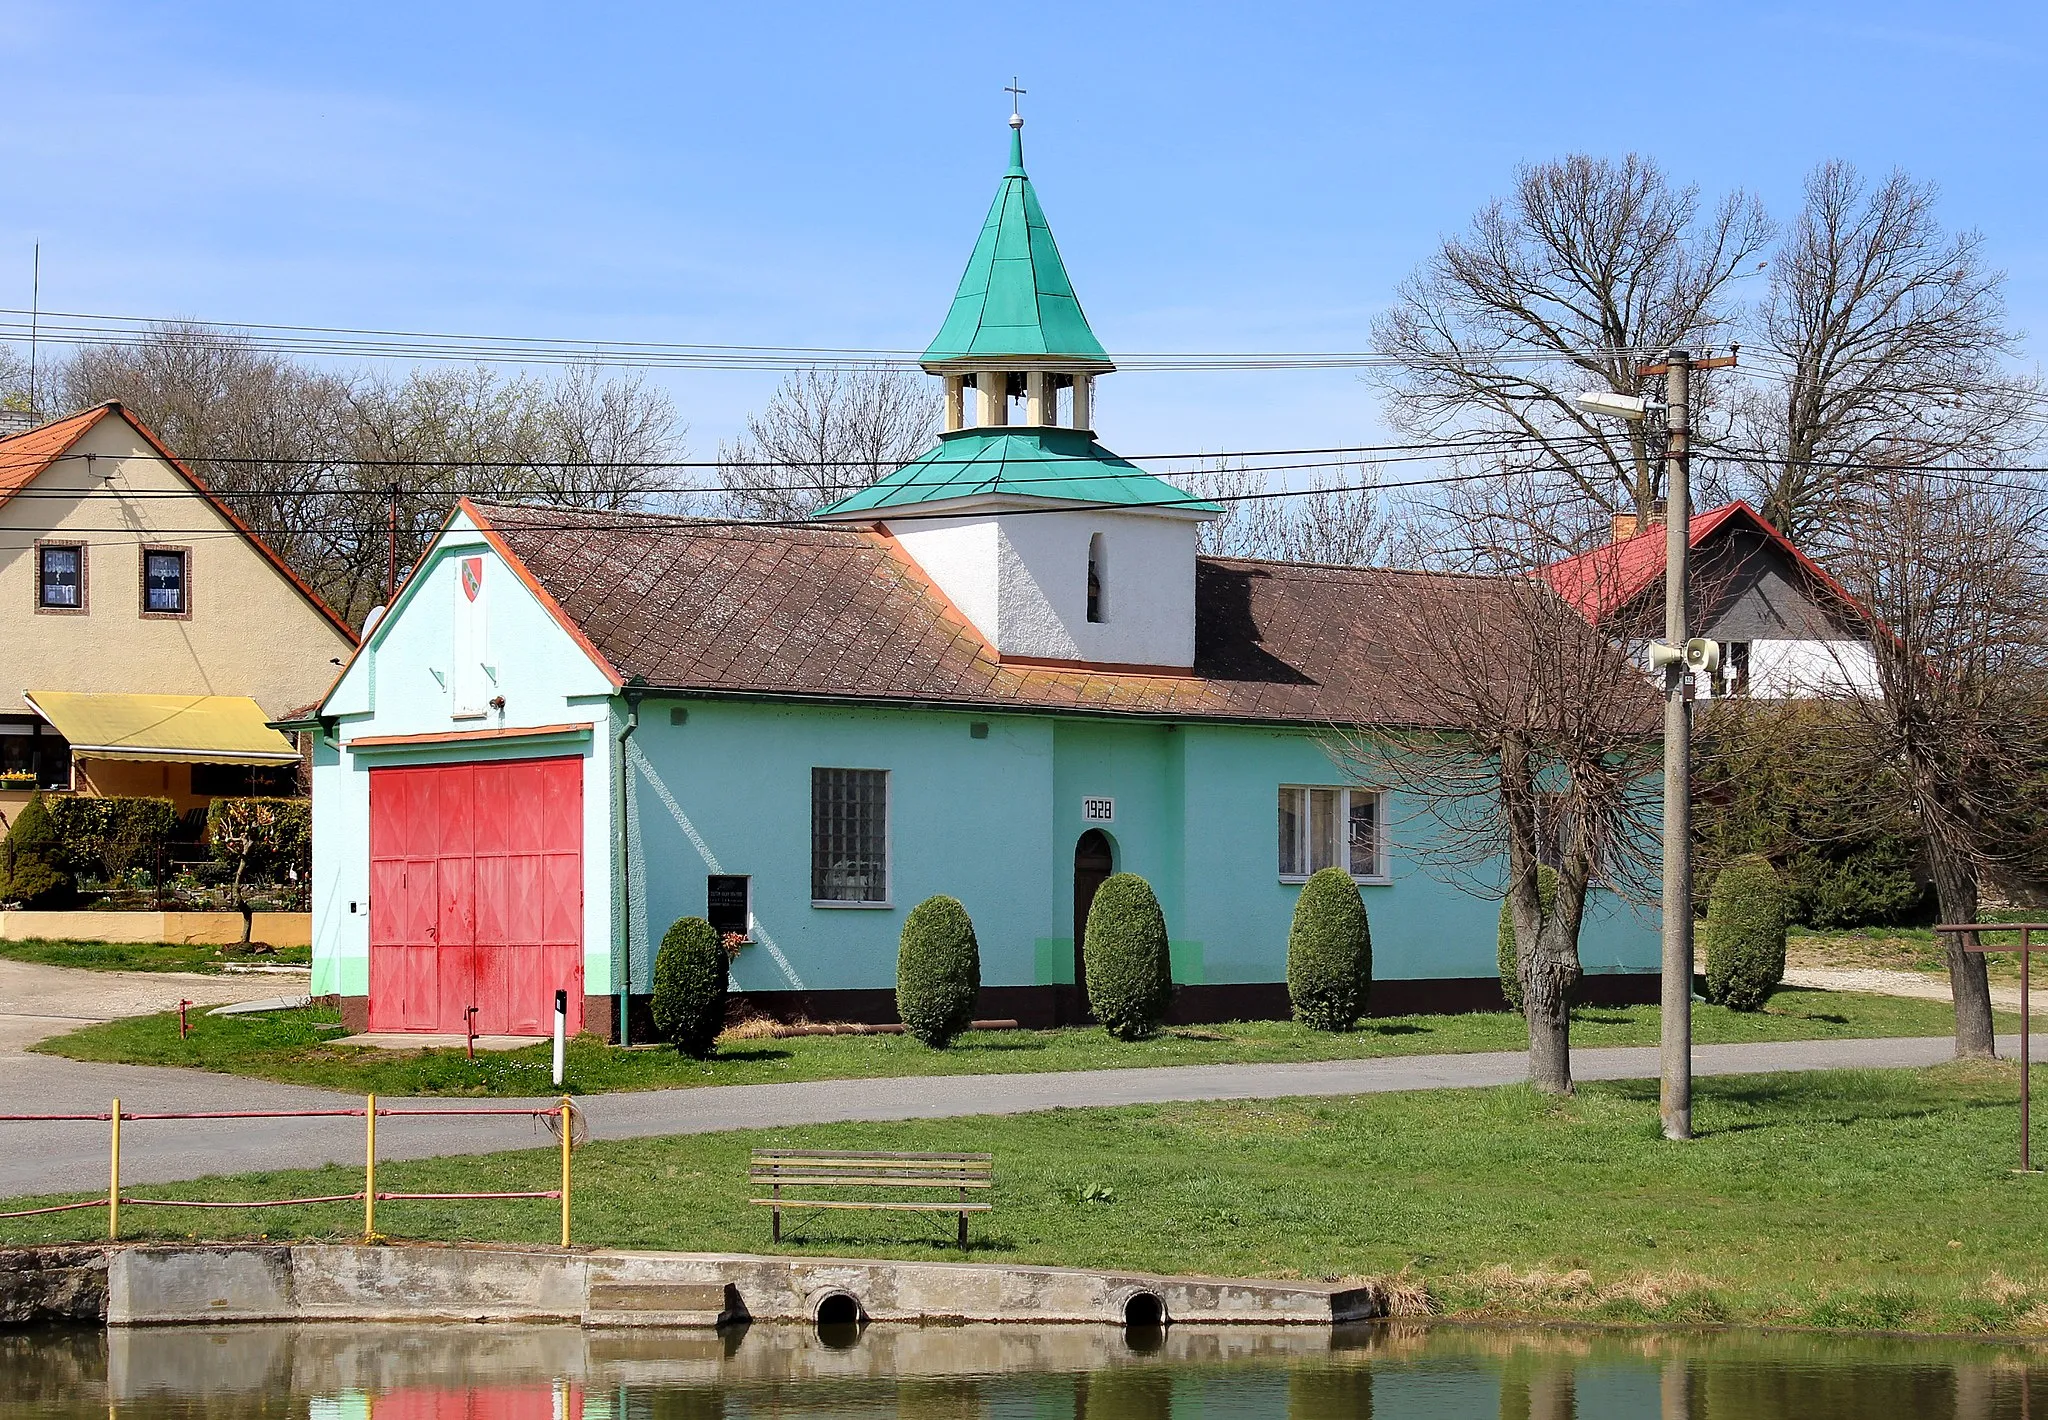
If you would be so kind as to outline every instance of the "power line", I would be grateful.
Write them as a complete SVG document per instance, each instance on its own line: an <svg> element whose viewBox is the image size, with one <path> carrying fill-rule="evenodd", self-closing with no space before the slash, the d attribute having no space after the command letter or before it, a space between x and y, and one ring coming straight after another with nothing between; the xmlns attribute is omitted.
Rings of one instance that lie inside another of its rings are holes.
<svg viewBox="0 0 2048 1420"><path fill-rule="evenodd" d="M562 530L667 532L682 529L761 527L845 531L870 521L892 523L959 518L958 511L899 511L885 508L863 510L860 521L806 517L779 519L704 517L547 507L530 509L543 515L526 521L523 526ZM1115 510L1187 508L1209 503L1241 503L1454 484L1514 478L1529 470L1496 469L1420 478L1303 489L1266 490L1205 496L1191 493L1175 498L1116 504ZM222 534L219 528L190 529L116 527L63 529L66 534L132 534L140 531L163 536ZM325 525L311 531L383 535L382 524ZM1006 510L1004 517L1074 512L1070 505ZM251 527L258 536L306 533L306 528ZM547 514L558 515L556 522L547 521ZM47 540L47 532L35 536Z"/></svg>
<svg viewBox="0 0 2048 1420"><path fill-rule="evenodd" d="M1203 474L1258 474L1349 469L1357 466L1429 462L1478 454L1535 456L1552 451L1541 442L1519 440L1485 445L1427 446L1358 446L1359 457L1174 470L1155 476L1141 469L1087 473L1075 472L1040 477L999 475L975 483L999 482L1006 488L1129 480L1134 477L1191 477ZM414 498L452 495L526 497L549 493L587 497L668 496L786 492L786 485L705 483L677 485L632 484L568 486L551 489L531 484L490 488L456 484L397 488L398 497ZM178 500L191 495L183 489L129 490L102 487L76 490L37 488L32 485L13 497L75 502L102 501L127 504ZM384 499L393 495L392 485L345 484L286 488L215 490L217 496L253 502L270 499L362 497ZM974 484L955 477L904 480L890 486L907 491L966 487L971 492ZM565 466L535 463L474 465L499 470L524 466L542 471ZM865 467L835 461L812 465L754 465L764 467ZM466 468L472 464L407 464L411 467ZM1591 443L1591 436L1572 436L1562 442ZM634 467L704 467L708 465L656 465ZM1260 457L1276 457L1285 451L1265 451ZM1195 456L1152 456L1157 461ZM1009 461L1058 463L1057 459ZM1235 454L1207 457L1249 457ZM617 468L612 464L587 467Z"/></svg>
<svg viewBox="0 0 2048 1420"><path fill-rule="evenodd" d="M633 368L784 369L878 366L917 369L922 352L906 348L785 345L439 333L406 329L341 327L241 321L188 321L100 313L40 312L0 306L0 339L26 337L32 324L39 340L80 347L132 344L145 339L198 343L222 337L249 351L345 358L404 358L457 361L571 365L590 364ZM1149 371L1188 370L1338 369L1402 365L1406 359L1370 351L1240 351L1232 352L1134 352L1117 357L1118 369ZM1609 357L1640 358L1657 352L1628 348L1571 352L1532 348L1485 352L1486 360L1521 363Z"/></svg>

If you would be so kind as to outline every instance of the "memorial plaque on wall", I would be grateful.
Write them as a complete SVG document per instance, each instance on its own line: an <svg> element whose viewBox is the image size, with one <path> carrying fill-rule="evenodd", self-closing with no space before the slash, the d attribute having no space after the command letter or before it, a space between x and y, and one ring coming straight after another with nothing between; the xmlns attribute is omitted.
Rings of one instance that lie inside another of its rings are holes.
<svg viewBox="0 0 2048 1420"><path fill-rule="evenodd" d="M730 933L746 934L749 929L749 877L742 875L707 875L707 921L721 937Z"/></svg>

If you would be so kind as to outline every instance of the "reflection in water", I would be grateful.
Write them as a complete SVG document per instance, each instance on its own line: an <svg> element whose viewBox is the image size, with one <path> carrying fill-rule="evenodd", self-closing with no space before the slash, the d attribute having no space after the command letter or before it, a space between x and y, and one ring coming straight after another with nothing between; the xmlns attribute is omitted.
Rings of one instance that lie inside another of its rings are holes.
<svg viewBox="0 0 2048 1420"><path fill-rule="evenodd" d="M1904 1415L1939 1420L2031 1420L2048 1362L2019 1347L1738 1333L1693 1335L1432 1328L1402 1323L1321 1331L1302 1329L756 1325L723 1332L584 1331L573 1327L262 1327L0 1334L0 1415L14 1420L494 1420L752 1420L756 1417L871 1417L880 1420L1216 1420L1237 1417L1342 1420L1830 1420Z"/></svg>

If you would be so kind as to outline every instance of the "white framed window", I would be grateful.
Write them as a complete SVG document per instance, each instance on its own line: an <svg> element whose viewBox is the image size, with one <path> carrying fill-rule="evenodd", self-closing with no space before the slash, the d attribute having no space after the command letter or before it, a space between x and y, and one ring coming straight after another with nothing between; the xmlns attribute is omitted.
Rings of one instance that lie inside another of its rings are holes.
<svg viewBox="0 0 2048 1420"><path fill-rule="evenodd" d="M817 906L889 906L888 770L812 768L812 901Z"/></svg>
<svg viewBox="0 0 2048 1420"><path fill-rule="evenodd" d="M1383 882L1390 880L1387 823L1387 794L1381 790L1352 787L1284 785L1278 789L1278 874L1283 881L1303 881L1314 871L1341 865L1360 881Z"/></svg>

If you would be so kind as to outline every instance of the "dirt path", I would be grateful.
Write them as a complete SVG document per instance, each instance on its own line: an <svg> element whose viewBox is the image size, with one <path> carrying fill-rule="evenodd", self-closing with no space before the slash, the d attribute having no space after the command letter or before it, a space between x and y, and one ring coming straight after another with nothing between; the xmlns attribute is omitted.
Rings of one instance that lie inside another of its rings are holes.
<svg viewBox="0 0 2048 1420"><path fill-rule="evenodd" d="M1832 968L1800 966L1787 968L1784 984L1833 991L1860 992L1948 1002L1953 998L1947 977L1934 973L1869 967ZM1989 988L1994 1008L2017 1012L2021 1003L2019 987L1994 984ZM2048 1017L2048 983L2040 983L2032 996L2030 1015Z"/></svg>
<svg viewBox="0 0 2048 1420"><path fill-rule="evenodd" d="M90 1023L175 1009L182 998L200 1007L304 993L311 973L211 974L97 971L27 963L0 958L0 1057L19 1055L34 1042Z"/></svg>

